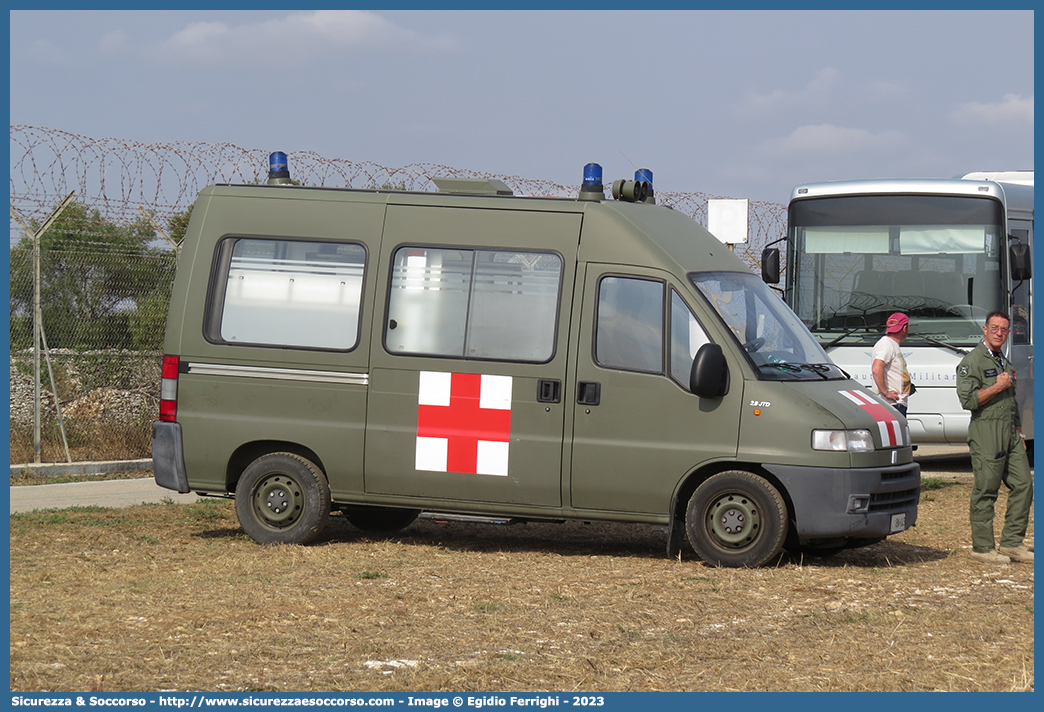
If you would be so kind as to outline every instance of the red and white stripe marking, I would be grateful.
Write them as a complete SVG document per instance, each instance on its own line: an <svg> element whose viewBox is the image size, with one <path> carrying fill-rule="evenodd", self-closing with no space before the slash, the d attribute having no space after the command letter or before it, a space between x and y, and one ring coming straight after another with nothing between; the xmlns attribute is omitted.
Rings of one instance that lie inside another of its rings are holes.
<svg viewBox="0 0 1044 712"><path fill-rule="evenodd" d="M885 405L871 394L865 391L853 390L839 391L844 396L861 407L877 422L883 447L897 447L905 444L902 430L898 419L890 408Z"/></svg>

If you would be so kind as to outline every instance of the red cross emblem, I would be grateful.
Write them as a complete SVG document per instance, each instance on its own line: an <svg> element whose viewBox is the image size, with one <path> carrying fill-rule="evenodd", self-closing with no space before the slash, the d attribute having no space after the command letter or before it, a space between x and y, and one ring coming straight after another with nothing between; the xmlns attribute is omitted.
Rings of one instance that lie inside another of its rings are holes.
<svg viewBox="0 0 1044 712"><path fill-rule="evenodd" d="M506 376L429 372L421 372L419 385L416 466L418 470L507 476L508 456L510 434L512 377Z"/></svg>
<svg viewBox="0 0 1044 712"><path fill-rule="evenodd" d="M898 420L890 409L864 391L848 390L839 392L848 399L858 405L864 410L877 422L883 447L896 447L903 444L903 438Z"/></svg>

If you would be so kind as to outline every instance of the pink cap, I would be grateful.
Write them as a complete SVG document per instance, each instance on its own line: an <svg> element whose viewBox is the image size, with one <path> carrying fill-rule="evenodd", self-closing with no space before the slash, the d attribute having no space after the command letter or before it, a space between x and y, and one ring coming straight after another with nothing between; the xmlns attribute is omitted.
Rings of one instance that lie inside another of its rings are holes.
<svg viewBox="0 0 1044 712"><path fill-rule="evenodd" d="M887 319L886 326L886 334L897 333L910 323L908 317L902 313L894 313Z"/></svg>

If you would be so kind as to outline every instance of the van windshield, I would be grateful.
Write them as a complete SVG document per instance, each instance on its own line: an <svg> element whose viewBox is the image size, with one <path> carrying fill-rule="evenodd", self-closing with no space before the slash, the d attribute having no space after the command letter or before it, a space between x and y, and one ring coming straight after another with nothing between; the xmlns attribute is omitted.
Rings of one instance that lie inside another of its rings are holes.
<svg viewBox="0 0 1044 712"><path fill-rule="evenodd" d="M846 379L846 375L831 362L823 349L793 312L772 289L752 273L730 272L703 272L689 274L690 280L726 324L733 336L740 344L762 380L823 380Z"/></svg>

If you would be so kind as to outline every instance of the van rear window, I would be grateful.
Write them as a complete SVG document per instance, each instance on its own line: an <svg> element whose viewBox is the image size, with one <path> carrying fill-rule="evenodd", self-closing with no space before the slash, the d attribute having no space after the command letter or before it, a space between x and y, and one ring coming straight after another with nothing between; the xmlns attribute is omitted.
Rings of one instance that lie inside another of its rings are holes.
<svg viewBox="0 0 1044 712"><path fill-rule="evenodd" d="M358 342L361 299L366 253L362 246L355 244L250 238L237 238L222 245L223 282L211 293L218 299L207 337L230 343L336 350L351 350Z"/></svg>
<svg viewBox="0 0 1044 712"><path fill-rule="evenodd" d="M546 363L554 353L562 263L560 255L545 253L417 247L403 247L396 251L392 268L388 314L385 331L385 344L389 353Z"/></svg>

